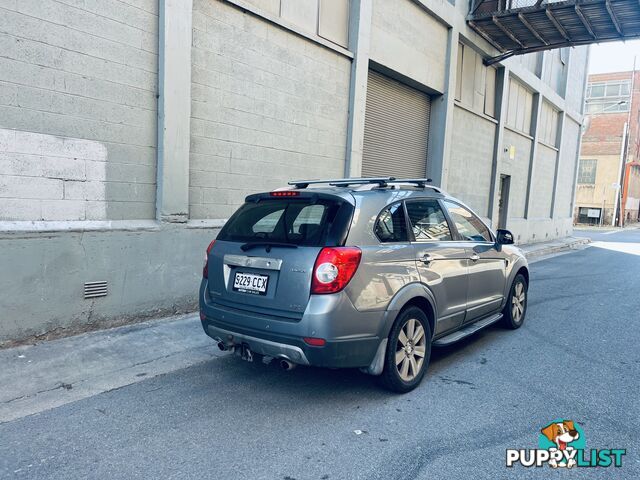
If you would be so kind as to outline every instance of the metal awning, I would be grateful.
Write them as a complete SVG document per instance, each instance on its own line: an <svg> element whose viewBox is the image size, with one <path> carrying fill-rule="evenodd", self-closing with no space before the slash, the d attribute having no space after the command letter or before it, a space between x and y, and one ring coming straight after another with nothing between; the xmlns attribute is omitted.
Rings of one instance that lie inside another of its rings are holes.
<svg viewBox="0 0 640 480"><path fill-rule="evenodd" d="M551 2L540 0L472 0L472 6L467 21L470 27L502 53L486 61L489 65L510 56L563 47L585 45L602 42L640 38L640 0L574 0Z"/></svg>

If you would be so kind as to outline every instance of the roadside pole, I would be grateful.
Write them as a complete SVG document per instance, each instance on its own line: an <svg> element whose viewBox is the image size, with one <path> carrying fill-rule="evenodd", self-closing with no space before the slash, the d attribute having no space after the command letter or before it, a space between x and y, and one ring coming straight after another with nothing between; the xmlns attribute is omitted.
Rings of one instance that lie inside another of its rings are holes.
<svg viewBox="0 0 640 480"><path fill-rule="evenodd" d="M628 124L629 123L625 122L623 128L621 147L620 154L620 159L618 172L620 172L620 176L622 176L622 171L624 164L627 136ZM620 194L621 190L620 187L622 183L618 182L616 188L615 193L616 191L615 197L614 208L611 225L616 227L616 216L618 212L618 206L621 201ZM620 209L622 211L622 205Z"/></svg>

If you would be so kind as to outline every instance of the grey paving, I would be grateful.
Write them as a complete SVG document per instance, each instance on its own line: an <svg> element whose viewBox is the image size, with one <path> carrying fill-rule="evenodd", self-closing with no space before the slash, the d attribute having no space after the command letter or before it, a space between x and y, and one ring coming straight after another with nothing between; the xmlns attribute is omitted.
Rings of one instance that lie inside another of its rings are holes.
<svg viewBox="0 0 640 480"><path fill-rule="evenodd" d="M202 328L197 314L193 314L100 331L32 345L0 350L0 386L0 423L36 413L84 398L196 364L224 354L216 349L211 349L211 343L206 336L201 335Z"/></svg>
<svg viewBox="0 0 640 480"><path fill-rule="evenodd" d="M640 264L640 230L636 230L595 238L594 246L533 263L528 318L524 327L512 333L493 327L455 346L436 351L424 385L402 397L379 390L374 380L356 371L334 371L304 368L285 373L271 366L244 363L231 357L213 358L166 374L0 425L0 478L76 479L81 478L348 479L420 479L549 478L552 474L574 478L640 478L638 422L640 407L637 397L640 375L640 301L636 291ZM581 469L568 472L505 467L505 448L536 448L539 429L557 417L572 419L582 425L589 448L627 448L621 469Z"/></svg>

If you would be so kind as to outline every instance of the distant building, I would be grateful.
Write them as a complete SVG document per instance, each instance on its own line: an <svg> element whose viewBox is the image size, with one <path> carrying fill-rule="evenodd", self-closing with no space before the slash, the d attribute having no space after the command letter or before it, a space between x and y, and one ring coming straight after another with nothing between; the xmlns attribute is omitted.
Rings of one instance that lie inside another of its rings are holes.
<svg viewBox="0 0 640 480"><path fill-rule="evenodd" d="M604 74L590 75L586 96L585 125L577 179L576 205L574 215L575 223L612 225L638 221L640 197L640 138L639 129L640 107L640 72L618 72Z"/></svg>

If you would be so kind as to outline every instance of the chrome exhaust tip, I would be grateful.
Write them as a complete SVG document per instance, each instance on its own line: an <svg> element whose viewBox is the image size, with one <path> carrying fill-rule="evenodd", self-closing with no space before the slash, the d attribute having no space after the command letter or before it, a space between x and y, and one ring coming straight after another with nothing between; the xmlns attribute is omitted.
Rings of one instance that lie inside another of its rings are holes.
<svg viewBox="0 0 640 480"><path fill-rule="evenodd" d="M293 370L296 366L297 365L293 363L288 360L284 359L280 359L279 366L285 371L289 371Z"/></svg>

